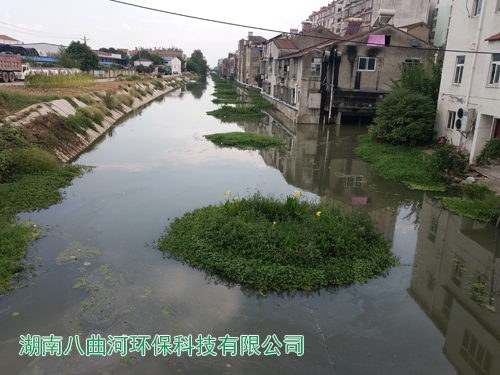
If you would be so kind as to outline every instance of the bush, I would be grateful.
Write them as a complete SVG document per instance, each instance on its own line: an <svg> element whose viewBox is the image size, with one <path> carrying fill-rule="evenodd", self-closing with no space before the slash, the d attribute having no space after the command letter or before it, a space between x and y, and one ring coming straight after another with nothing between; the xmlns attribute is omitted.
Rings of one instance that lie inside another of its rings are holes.
<svg viewBox="0 0 500 375"><path fill-rule="evenodd" d="M248 148L258 148L273 147L280 146L286 142L282 138L259 134L243 132L232 132L228 133L218 133L204 136L209 140L218 145L233 147Z"/></svg>
<svg viewBox="0 0 500 375"><path fill-rule="evenodd" d="M482 164L486 163L488 159L494 160L498 161L500 158L500 138L495 138L488 141L476 160L477 164Z"/></svg>
<svg viewBox="0 0 500 375"><path fill-rule="evenodd" d="M160 73L157 73L156 77L158 78L162 78L164 76Z"/></svg>
<svg viewBox="0 0 500 375"><path fill-rule="evenodd" d="M452 170L459 174L463 173L466 168L468 164L468 159L465 154L451 146L442 146L436 150L431 156L429 162L428 169L432 176L437 180L442 180L446 175L446 171Z"/></svg>
<svg viewBox="0 0 500 375"><path fill-rule="evenodd" d="M59 168L59 164L56 158L48 152L38 148L32 147L25 148L20 148L13 151L11 155L11 166L9 171L9 175L32 174L36 174L55 170Z"/></svg>
<svg viewBox="0 0 500 375"><path fill-rule="evenodd" d="M436 112L432 99L420 93L415 92L402 88L389 91L385 98L376 104L376 116L374 120L374 125L370 126L369 131L372 139L386 143L390 143L396 145L408 145L413 146L426 144L431 140L434 134L434 129Z"/></svg>

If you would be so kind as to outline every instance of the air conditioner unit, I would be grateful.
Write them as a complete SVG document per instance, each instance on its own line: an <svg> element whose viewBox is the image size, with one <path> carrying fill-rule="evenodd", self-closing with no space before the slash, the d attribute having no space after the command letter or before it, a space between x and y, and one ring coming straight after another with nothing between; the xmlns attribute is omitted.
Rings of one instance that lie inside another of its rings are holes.
<svg viewBox="0 0 500 375"><path fill-rule="evenodd" d="M470 131L475 120L476 120L477 114L476 109L472 108L467 108L463 107L458 109L456 117L457 117L455 124L455 128L460 131L466 133Z"/></svg>

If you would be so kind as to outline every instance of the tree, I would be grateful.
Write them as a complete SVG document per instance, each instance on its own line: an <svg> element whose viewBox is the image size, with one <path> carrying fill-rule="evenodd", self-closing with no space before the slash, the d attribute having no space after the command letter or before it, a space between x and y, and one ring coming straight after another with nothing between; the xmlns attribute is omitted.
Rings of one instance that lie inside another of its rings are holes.
<svg viewBox="0 0 500 375"><path fill-rule="evenodd" d="M193 51L189 60L186 65L186 69L189 71L193 71L197 73L198 74L203 76L207 74L208 65L206 59L205 59L201 50L198 49Z"/></svg>
<svg viewBox="0 0 500 375"><path fill-rule="evenodd" d="M437 109L437 102L439 94L439 90L443 65L443 57L438 58L436 63L430 58L427 65L425 68L419 62L407 63L401 67L401 76L400 80L392 80L395 88L405 88L415 92L418 92L431 98Z"/></svg>
<svg viewBox="0 0 500 375"><path fill-rule="evenodd" d="M68 68L74 68L79 64L75 61L74 61L70 54L68 52L66 48L62 46L60 46L57 53L54 56L57 61L58 59L58 62L61 67Z"/></svg>
<svg viewBox="0 0 500 375"><path fill-rule="evenodd" d="M165 62L163 58L160 55L156 54L150 54L150 60L152 61L154 65L163 65Z"/></svg>
<svg viewBox="0 0 500 375"><path fill-rule="evenodd" d="M93 69L97 69L99 65L99 59L98 55L94 53L90 47L85 44L80 43L80 41L72 41L66 50L73 60L77 61L79 68L84 71L89 71Z"/></svg>
<svg viewBox="0 0 500 375"><path fill-rule="evenodd" d="M151 55L148 50L141 48L140 48L138 52L131 57L131 61L133 62L139 59L139 58L144 59L142 58L148 59L152 61L151 56Z"/></svg>
<svg viewBox="0 0 500 375"><path fill-rule="evenodd" d="M369 132L373 140L399 145L405 144L412 146L424 144L430 141L434 134L434 129L436 113L436 108L431 98L421 93L405 88L397 88L390 91L383 100L379 101L376 105L376 116L374 119L374 125L370 126Z"/></svg>
<svg viewBox="0 0 500 375"><path fill-rule="evenodd" d="M137 73L139 73L139 74L144 72L145 71L145 67L141 64L137 66L136 69Z"/></svg>

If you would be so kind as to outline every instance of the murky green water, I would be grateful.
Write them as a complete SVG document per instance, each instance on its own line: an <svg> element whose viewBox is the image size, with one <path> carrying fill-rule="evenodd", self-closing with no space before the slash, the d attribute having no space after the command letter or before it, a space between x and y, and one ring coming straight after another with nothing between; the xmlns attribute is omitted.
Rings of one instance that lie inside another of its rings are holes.
<svg viewBox="0 0 500 375"><path fill-rule="evenodd" d="M21 214L21 220L30 218L47 229L48 235L35 243L29 257L44 259L38 276L24 280L33 284L0 299L0 361L2 374L312 374L500 374L500 319L495 309L499 309L498 265L500 256L500 235L497 229L448 213L435 204L429 195L411 191L373 175L367 165L354 156L355 136L367 130L357 125L328 126L294 125L275 115L255 123L224 124L204 113L217 107L211 103L213 87L193 83L166 96L120 124L91 151L80 156L76 162L96 166L94 171L75 181L66 191L66 201L41 212ZM312 294L294 293L260 295L256 291L216 278L206 278L204 272L162 257L162 253L147 245L159 237L170 220L196 208L221 201L228 189L241 196L258 189L265 194L291 194L298 189L308 197L328 197L349 208L360 203L376 221L404 265L391 270L388 275L363 284L328 288ZM87 352L86 339L92 336L148 335L193 336L193 354L156 356L152 348L143 357L140 352L108 355L80 355L76 346L65 356L20 355L20 335L62 336L62 351L66 350L70 336L79 335L82 350ZM214 348L215 355L198 355L195 338L220 337L226 336L258 335L262 347L268 336L281 355L263 353L271 347L261 348L260 356L236 355ZM282 136L287 142L283 147L264 151L246 151L214 147L202 135L237 130ZM285 335L304 335L304 354L286 353Z"/></svg>

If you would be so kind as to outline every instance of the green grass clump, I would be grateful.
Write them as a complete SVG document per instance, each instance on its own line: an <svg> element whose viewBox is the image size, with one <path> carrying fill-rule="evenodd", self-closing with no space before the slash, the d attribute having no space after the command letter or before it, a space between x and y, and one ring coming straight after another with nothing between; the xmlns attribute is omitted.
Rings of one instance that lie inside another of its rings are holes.
<svg viewBox="0 0 500 375"><path fill-rule="evenodd" d="M60 99L60 97L56 95L35 95L3 89L0 89L0 108L8 109L12 111L17 111L27 107L31 105L39 103L40 101L45 102L51 102L49 101Z"/></svg>
<svg viewBox="0 0 500 375"><path fill-rule="evenodd" d="M336 205L311 202L295 197L264 197L258 194L242 199L232 198L228 191L226 203L194 210L175 220L155 244L170 257L204 269L210 274L214 274L263 289L299 289L310 290L333 284L342 284L354 282L364 282L369 278L383 274L398 261L391 252L389 244L375 228L369 216L359 208L347 211Z"/></svg>
<svg viewBox="0 0 500 375"><path fill-rule="evenodd" d="M79 107L76 103L72 98L66 96L66 97L63 98L71 105L75 108L78 108Z"/></svg>
<svg viewBox="0 0 500 375"><path fill-rule="evenodd" d="M282 138L265 135L258 134L254 133L238 132L232 132L228 133L218 133L204 136L209 140L218 145L224 146L244 148L258 148L273 147L280 146L286 142Z"/></svg>
<svg viewBox="0 0 500 375"><path fill-rule="evenodd" d="M402 182L410 188L414 190L435 191L446 191L446 186L445 182L435 181L428 169L428 163L424 161L423 153L420 149L407 146L396 146L388 144L378 143L371 141L369 135L362 135L358 137L360 144L354 151L359 158L372 164L374 172L383 177L390 180Z"/></svg>
<svg viewBox="0 0 500 375"><path fill-rule="evenodd" d="M91 105L96 104L96 100L88 94L79 94L81 95L76 95L75 98L84 103L87 105Z"/></svg>
<svg viewBox="0 0 500 375"><path fill-rule="evenodd" d="M131 88L130 87L129 93L131 96L140 100L142 99L142 97L141 93L136 90L137 89Z"/></svg>
<svg viewBox="0 0 500 375"><path fill-rule="evenodd" d="M234 98L240 96L242 95L240 94L233 89L234 90L229 90L225 89L227 90L218 90L211 95L219 98L226 97L232 97Z"/></svg>
<svg viewBox="0 0 500 375"><path fill-rule="evenodd" d="M267 116L257 108L253 106L247 107L241 107L223 106L216 110L207 112L208 115L211 115L219 119L233 121L251 119L256 119Z"/></svg>
<svg viewBox="0 0 500 375"><path fill-rule="evenodd" d="M500 138L494 138L490 140L489 140L481 151L477 158L477 164L484 164L489 159L499 161L500 159Z"/></svg>
<svg viewBox="0 0 500 375"><path fill-rule="evenodd" d="M462 189L466 199L464 199L457 197L440 197L439 199L443 204L446 209L470 218L487 222L495 222L498 220L500 213L500 197L495 194L496 193L485 186L477 185L465 185Z"/></svg>
<svg viewBox="0 0 500 375"><path fill-rule="evenodd" d="M86 87L91 86L96 84L94 76L87 74L83 73L67 74L56 74L35 73L26 76L25 81L25 87L42 88L63 88L82 87Z"/></svg>
<svg viewBox="0 0 500 375"><path fill-rule="evenodd" d="M155 89L160 90L164 90L165 88L164 83L163 85L162 80L154 80L151 82ZM158 74L161 75L159 72ZM161 76L160 77L157 78L161 78Z"/></svg>
<svg viewBox="0 0 500 375"><path fill-rule="evenodd" d="M272 109L273 107L271 103L263 97L263 96L259 91L253 90L255 91L250 91L249 96L251 100L251 103L259 109Z"/></svg>
<svg viewBox="0 0 500 375"><path fill-rule="evenodd" d="M247 102L243 100L236 99L227 97L228 98L217 98L212 100L212 103L217 104L246 104Z"/></svg>

